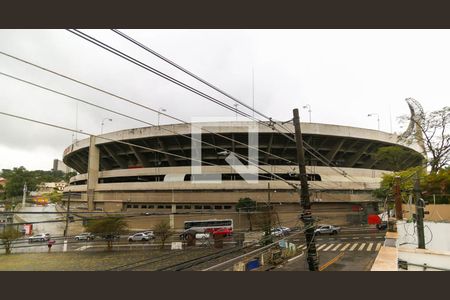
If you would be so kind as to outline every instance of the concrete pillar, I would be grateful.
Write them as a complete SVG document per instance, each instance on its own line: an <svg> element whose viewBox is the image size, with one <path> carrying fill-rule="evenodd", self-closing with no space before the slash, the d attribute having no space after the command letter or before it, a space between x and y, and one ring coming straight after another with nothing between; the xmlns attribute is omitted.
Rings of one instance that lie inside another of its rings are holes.
<svg viewBox="0 0 450 300"><path fill-rule="evenodd" d="M87 191L87 202L89 211L94 211L94 195L95 191L98 181L99 173L100 153L99 149L96 145L96 140L95 136L90 136L90 143L88 159L88 168Z"/></svg>
<svg viewBox="0 0 450 300"><path fill-rule="evenodd" d="M171 200L172 204L170 218L170 228L173 229L175 228L175 219L176 207L174 195L174 191L172 188L172 198Z"/></svg>

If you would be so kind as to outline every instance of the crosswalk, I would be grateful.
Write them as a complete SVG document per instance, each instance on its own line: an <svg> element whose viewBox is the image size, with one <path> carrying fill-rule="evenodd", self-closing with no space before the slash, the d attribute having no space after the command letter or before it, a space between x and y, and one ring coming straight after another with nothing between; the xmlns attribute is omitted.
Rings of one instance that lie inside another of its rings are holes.
<svg viewBox="0 0 450 300"><path fill-rule="evenodd" d="M370 243L364 242L346 242L344 243L329 243L331 244L325 243L323 244L317 243L316 246L317 251L322 251L326 252L328 251L333 252L340 251L338 252L347 251L379 251L382 245L382 242L368 242ZM302 244L297 247L300 250L306 250L308 245Z"/></svg>

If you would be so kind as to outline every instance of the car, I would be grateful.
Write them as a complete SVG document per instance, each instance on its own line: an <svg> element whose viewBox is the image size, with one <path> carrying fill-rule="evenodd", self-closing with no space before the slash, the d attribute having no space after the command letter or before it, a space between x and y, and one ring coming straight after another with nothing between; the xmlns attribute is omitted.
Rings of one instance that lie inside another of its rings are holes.
<svg viewBox="0 0 450 300"><path fill-rule="evenodd" d="M46 233L42 233L44 234L39 234L31 236L28 240L30 243L33 242L44 242L49 240L50 238L50 234Z"/></svg>
<svg viewBox="0 0 450 300"><path fill-rule="evenodd" d="M86 232L88 233L82 233L74 237L74 239L79 241L84 240L91 241L89 240L94 240L95 236L93 234Z"/></svg>
<svg viewBox="0 0 450 300"><path fill-rule="evenodd" d="M316 236L317 235L324 234L329 234L331 235L338 234L342 228L331 225L322 225L317 228L316 228L314 232Z"/></svg>
<svg viewBox="0 0 450 300"><path fill-rule="evenodd" d="M141 232L149 236L150 239L155 239L155 236L153 231L143 231L145 232Z"/></svg>
<svg viewBox="0 0 450 300"><path fill-rule="evenodd" d="M378 224L376 224L376 228L379 230L386 230L387 228L387 222L385 221Z"/></svg>
<svg viewBox="0 0 450 300"><path fill-rule="evenodd" d="M150 238L147 234L141 233L137 233L132 235L131 234L128 238L129 243L130 242L139 241L149 241L150 239Z"/></svg>
<svg viewBox="0 0 450 300"><path fill-rule="evenodd" d="M285 236L286 235L289 234L291 231L291 229L287 227L281 226L277 226L279 227L272 228L272 232L274 230L281 230Z"/></svg>
<svg viewBox="0 0 450 300"><path fill-rule="evenodd" d="M214 230L211 232L213 236L225 236L223 237L231 236L233 232L233 231L227 228L222 228Z"/></svg>
<svg viewBox="0 0 450 300"><path fill-rule="evenodd" d="M285 234L285 232L280 228L272 228L271 231L271 235L275 236L276 237L284 236Z"/></svg>

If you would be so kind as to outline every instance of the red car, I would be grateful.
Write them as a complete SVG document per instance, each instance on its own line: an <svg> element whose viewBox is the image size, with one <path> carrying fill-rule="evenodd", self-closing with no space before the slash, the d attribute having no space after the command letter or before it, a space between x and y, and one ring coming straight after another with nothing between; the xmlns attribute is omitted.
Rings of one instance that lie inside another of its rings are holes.
<svg viewBox="0 0 450 300"><path fill-rule="evenodd" d="M231 236L233 232L233 231L227 228L221 228L219 229L213 230L212 233L213 236L219 235L223 235L224 237Z"/></svg>

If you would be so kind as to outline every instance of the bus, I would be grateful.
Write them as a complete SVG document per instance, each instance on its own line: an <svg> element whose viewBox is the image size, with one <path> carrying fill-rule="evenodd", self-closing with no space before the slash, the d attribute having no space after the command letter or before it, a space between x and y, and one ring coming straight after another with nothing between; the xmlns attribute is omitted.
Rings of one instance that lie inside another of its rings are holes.
<svg viewBox="0 0 450 300"><path fill-rule="evenodd" d="M230 230L233 231L233 220L231 219L212 219L210 220L195 220L185 221L184 224L184 229L186 230L190 229L199 232L210 232L214 230L225 228Z"/></svg>

